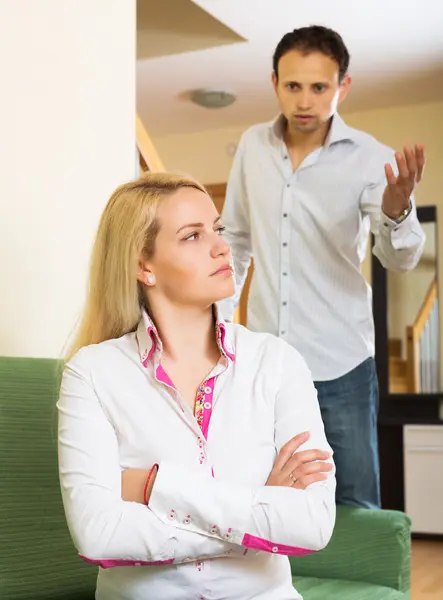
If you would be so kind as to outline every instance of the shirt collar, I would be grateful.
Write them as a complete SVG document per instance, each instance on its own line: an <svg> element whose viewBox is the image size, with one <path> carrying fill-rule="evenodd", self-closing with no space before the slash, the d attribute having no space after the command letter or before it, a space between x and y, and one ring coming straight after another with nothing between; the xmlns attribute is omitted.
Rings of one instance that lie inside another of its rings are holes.
<svg viewBox="0 0 443 600"><path fill-rule="evenodd" d="M148 363L153 357L157 353L161 356L163 349L161 340L155 325L147 313L143 308L141 318L138 325L136 333L140 357L144 367L146 367ZM224 320L216 304L213 305L216 338L221 354L232 363L235 359L235 353L233 348L232 337L229 327Z"/></svg>
<svg viewBox="0 0 443 600"><path fill-rule="evenodd" d="M345 123L338 113L333 116L330 129L325 142L325 146L327 147L339 142L348 141L355 143L358 143L358 132L345 124ZM270 124L271 133L274 140L280 143L283 141L284 130L286 121L285 117L280 113Z"/></svg>

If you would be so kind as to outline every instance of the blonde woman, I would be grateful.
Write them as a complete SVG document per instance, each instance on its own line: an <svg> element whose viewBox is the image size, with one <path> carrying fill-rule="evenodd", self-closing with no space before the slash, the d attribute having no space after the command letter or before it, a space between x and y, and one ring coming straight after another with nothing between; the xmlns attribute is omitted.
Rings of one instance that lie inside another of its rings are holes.
<svg viewBox="0 0 443 600"><path fill-rule="evenodd" d="M60 479L67 521L80 556L99 565L96 600L248 600L287 600L300 598L292 584L288 555L300 555L323 549L330 539L335 519L335 477L330 448L326 440L311 375L299 354L284 341L223 321L215 303L235 293L229 246L223 238L223 226L212 200L201 185L186 177L152 173L117 189L103 212L93 252L87 305L74 347L65 368L58 405Z"/></svg>

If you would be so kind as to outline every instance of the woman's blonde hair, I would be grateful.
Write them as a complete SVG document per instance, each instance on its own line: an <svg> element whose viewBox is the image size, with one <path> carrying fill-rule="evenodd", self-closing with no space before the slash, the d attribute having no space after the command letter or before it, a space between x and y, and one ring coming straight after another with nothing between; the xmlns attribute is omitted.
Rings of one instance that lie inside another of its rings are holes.
<svg viewBox="0 0 443 600"><path fill-rule="evenodd" d="M155 242L160 226L156 217L158 208L163 200L181 188L194 188L206 193L205 188L190 177L166 173L147 172L140 179L121 185L111 196L101 216L92 253L86 303L77 334L65 360L68 360L82 347L118 337L136 329L144 302L142 286L137 280L139 260L143 255L147 260L154 255Z"/></svg>

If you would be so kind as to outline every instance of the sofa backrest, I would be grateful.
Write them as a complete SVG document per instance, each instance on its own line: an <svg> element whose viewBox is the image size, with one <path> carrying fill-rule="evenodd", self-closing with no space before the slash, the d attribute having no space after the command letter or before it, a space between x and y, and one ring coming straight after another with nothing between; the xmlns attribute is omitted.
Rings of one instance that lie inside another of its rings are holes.
<svg viewBox="0 0 443 600"><path fill-rule="evenodd" d="M0 357L0 600L94 600L97 568L86 564L79 558L70 538L65 519L58 479L57 448L57 425L56 404L62 367L60 360Z"/></svg>

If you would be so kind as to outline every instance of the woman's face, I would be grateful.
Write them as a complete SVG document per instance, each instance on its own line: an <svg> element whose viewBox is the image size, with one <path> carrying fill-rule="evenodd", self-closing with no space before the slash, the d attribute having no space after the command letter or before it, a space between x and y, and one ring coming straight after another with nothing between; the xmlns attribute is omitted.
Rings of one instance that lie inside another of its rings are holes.
<svg viewBox="0 0 443 600"><path fill-rule="evenodd" d="M161 203L157 213L160 228L155 243L154 257L142 263L142 271L139 278L145 283L151 279L147 289L158 297L162 297L178 305L205 307L234 294L234 282L229 244L222 238L223 228L220 217L210 197L198 189L190 188L181 188Z"/></svg>

